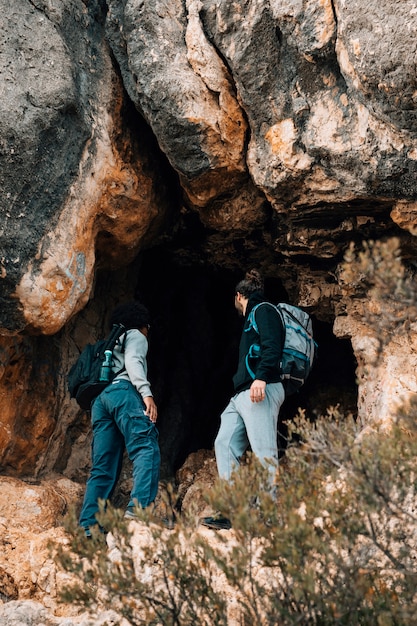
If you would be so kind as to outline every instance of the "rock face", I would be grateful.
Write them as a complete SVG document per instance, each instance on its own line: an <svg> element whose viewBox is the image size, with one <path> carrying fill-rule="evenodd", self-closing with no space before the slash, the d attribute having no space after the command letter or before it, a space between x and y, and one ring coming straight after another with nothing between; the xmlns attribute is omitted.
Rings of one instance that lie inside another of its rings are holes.
<svg viewBox="0 0 417 626"><path fill-rule="evenodd" d="M350 0L239 0L235 2L138 0L0 0L0 111L0 303L0 394L2 410L0 429L0 464L5 475L45 477L52 471L83 483L88 469L90 437L89 420L68 397L64 380L70 364L84 344L103 333L110 308L117 302L139 296L149 305L154 319L150 369L159 411L165 476L171 476L191 451L211 449L220 411L228 398L240 328L232 307L233 287L248 267L259 266L266 275L269 297L301 304L313 312L321 358L303 396L298 399L314 415L334 401L370 420L389 418L400 399L415 392L416 347L411 328L389 338L375 362L374 330L365 314L359 315L355 297L369 308L376 306L367 294L344 293L339 280L340 265L351 242L397 237L407 271L415 266L417 206L416 43L417 14L414 0ZM289 405L284 416L298 408Z"/></svg>
<svg viewBox="0 0 417 626"><path fill-rule="evenodd" d="M134 138L121 120L124 103L123 90L104 35L104 9L100 2L89 3L88 10L83 2L75 0L67 3L19 0L15 3L2 2L2 64L0 76L2 87L1 145L3 214L2 253L2 327L13 331L27 327L46 334L56 333L74 313L86 304L91 292L97 253L103 245L111 250L106 259L112 263L119 254L125 261L133 258L139 247L138 243L157 221L160 208L156 190L158 175L150 162L149 145L139 147L141 130Z"/></svg>
<svg viewBox="0 0 417 626"><path fill-rule="evenodd" d="M1 600L7 602L19 599L28 599L45 600L45 596L50 599L45 603L53 607L57 601L57 569L48 548L48 541L53 539L63 543L66 539L63 528L58 528L62 520L62 516L69 506L79 498L81 487L64 478L49 479L41 485L28 483L8 477L0 477L0 495L1 515L0 520L2 555L0 561L0 578Z"/></svg>

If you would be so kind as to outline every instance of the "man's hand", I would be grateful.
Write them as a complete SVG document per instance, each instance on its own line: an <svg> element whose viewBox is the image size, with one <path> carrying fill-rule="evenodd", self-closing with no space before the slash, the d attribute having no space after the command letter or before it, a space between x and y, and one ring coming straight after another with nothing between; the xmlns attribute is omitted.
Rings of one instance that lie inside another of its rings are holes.
<svg viewBox="0 0 417 626"><path fill-rule="evenodd" d="M255 379L252 384L250 388L250 398L252 402L262 402L265 398L266 382L261 380Z"/></svg>
<svg viewBox="0 0 417 626"><path fill-rule="evenodd" d="M148 396L148 397L143 398L144 403L146 408L145 413L153 423L155 423L157 419L157 407L152 396Z"/></svg>

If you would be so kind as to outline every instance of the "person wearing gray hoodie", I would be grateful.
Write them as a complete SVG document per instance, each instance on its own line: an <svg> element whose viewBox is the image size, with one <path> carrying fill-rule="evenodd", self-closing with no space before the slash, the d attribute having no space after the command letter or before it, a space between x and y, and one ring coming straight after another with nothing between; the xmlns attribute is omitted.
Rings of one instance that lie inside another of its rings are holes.
<svg viewBox="0 0 417 626"><path fill-rule="evenodd" d="M150 326L149 311L140 303L135 301L117 306L111 315L110 324L123 324L127 331L120 336L113 351L112 371L117 374L113 380L94 401L91 408L91 415L93 432L92 453L92 465L78 523L85 531L87 537L91 536L91 527L97 525L96 515L99 510L99 500L106 502L111 498L120 475L125 447L133 466L133 485L125 517L135 517L135 507L146 508L153 503L157 495L160 466L160 454L156 424L158 414L147 373L148 334Z"/></svg>

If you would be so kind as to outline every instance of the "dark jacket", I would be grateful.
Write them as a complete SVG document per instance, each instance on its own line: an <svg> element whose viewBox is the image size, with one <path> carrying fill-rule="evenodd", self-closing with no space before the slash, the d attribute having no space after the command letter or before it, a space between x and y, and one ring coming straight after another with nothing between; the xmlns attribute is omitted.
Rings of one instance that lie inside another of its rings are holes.
<svg viewBox="0 0 417 626"><path fill-rule="evenodd" d="M284 336L284 329L278 313L270 304L266 303L263 297L256 293L249 298L245 316L245 320L239 347L239 358L237 371L233 378L234 388L236 392L249 389L254 379L249 374L245 360L251 345L257 343L260 347L260 357L251 359L249 363L255 375L255 378L270 383L280 382L280 363L282 355ZM255 318L259 333L251 326L248 319L254 306L263 302L255 311Z"/></svg>

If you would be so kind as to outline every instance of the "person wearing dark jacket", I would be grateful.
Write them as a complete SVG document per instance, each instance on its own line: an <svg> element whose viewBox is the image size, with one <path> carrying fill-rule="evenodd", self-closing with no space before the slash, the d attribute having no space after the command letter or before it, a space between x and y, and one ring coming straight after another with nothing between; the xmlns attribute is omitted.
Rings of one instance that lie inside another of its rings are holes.
<svg viewBox="0 0 417 626"><path fill-rule="evenodd" d="M235 394L221 415L221 425L215 441L215 452L219 477L230 481L233 470L237 468L241 457L249 446L260 462L270 470L272 487L278 461L277 438L278 416L285 394L280 375L280 364L284 340L284 329L279 315L274 306L264 300L262 276L256 270L252 270L237 284L235 292L235 307L244 318L244 325L240 341L237 371L233 378ZM202 524L213 529L226 529L232 526L227 518L216 516L201 519Z"/></svg>

